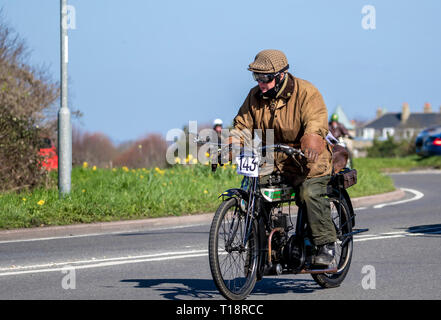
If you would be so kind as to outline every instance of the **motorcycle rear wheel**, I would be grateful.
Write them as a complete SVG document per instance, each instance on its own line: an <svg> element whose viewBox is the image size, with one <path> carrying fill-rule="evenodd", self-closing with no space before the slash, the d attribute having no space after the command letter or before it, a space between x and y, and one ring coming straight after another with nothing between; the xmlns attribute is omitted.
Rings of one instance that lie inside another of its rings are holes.
<svg viewBox="0 0 441 320"><path fill-rule="evenodd" d="M340 286L340 285L345 278L349 270L351 262L353 249L353 242L352 235L346 235L352 233L352 221L350 217L348 206L344 198L340 200L335 198L330 200L331 202L331 214L336 230L337 236L335 260L334 264L330 264L330 268L337 267L337 273L327 274L328 273L318 274L311 274L312 278L323 288L332 288Z"/></svg>

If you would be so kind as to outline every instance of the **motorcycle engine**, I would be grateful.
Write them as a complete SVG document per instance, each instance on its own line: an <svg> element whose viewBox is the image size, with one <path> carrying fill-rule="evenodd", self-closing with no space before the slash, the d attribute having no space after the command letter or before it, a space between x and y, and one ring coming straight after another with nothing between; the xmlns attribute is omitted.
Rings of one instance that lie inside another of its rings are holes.
<svg viewBox="0 0 441 320"><path fill-rule="evenodd" d="M305 253L304 242L302 239L298 239L295 234L289 238L287 243L284 248L283 253L284 259L289 268L295 270L300 269L304 265L305 259Z"/></svg>

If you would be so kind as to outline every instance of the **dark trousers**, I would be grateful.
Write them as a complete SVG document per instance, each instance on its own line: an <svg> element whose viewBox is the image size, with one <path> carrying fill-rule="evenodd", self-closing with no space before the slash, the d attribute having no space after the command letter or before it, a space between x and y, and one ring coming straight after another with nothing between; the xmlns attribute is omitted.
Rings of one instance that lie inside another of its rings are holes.
<svg viewBox="0 0 441 320"><path fill-rule="evenodd" d="M336 241L336 233L334 225L332 221L330 204L329 200L326 196L327 192L327 185L330 179L330 176L322 176L324 177L311 178L304 181L299 189L299 194L298 194L300 202L306 206L307 214L307 219L311 232L313 244L318 246Z"/></svg>

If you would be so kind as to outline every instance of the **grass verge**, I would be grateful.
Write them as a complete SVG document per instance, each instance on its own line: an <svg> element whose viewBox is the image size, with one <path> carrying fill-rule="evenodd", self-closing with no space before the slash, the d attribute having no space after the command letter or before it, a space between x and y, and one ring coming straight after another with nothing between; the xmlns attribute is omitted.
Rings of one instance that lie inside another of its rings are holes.
<svg viewBox="0 0 441 320"><path fill-rule="evenodd" d="M154 169L130 170L126 167L114 169L74 168L72 172L72 193L64 199L59 199L57 188L37 189L30 192L0 194L0 229L26 228L31 227L124 220L208 212L214 212L220 203L218 196L226 189L240 186L241 177L236 174L234 168L230 166L223 167L212 174L210 167L201 165L183 166L178 165L166 170ZM397 159L355 159L355 166L358 171L358 184L348 189L351 198L377 194L395 190L392 179L382 172L432 167L441 168L441 157L428 158L420 160L417 156ZM53 173L52 177L55 181L58 177Z"/></svg>

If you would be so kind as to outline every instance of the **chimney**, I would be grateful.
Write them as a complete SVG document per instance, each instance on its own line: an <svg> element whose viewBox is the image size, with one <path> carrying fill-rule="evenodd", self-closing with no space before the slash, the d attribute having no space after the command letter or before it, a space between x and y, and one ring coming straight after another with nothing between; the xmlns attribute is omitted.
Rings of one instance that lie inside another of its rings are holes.
<svg viewBox="0 0 441 320"><path fill-rule="evenodd" d="M410 111L409 104L407 103L403 103L401 117L401 121L403 124L406 123L410 115Z"/></svg>
<svg viewBox="0 0 441 320"><path fill-rule="evenodd" d="M378 108L376 112L376 118L380 118L383 114L383 112L382 108ZM441 105L440 108L441 110Z"/></svg>
<svg viewBox="0 0 441 320"><path fill-rule="evenodd" d="M426 102L424 105L424 113L430 113L432 112L431 105L430 103Z"/></svg>

